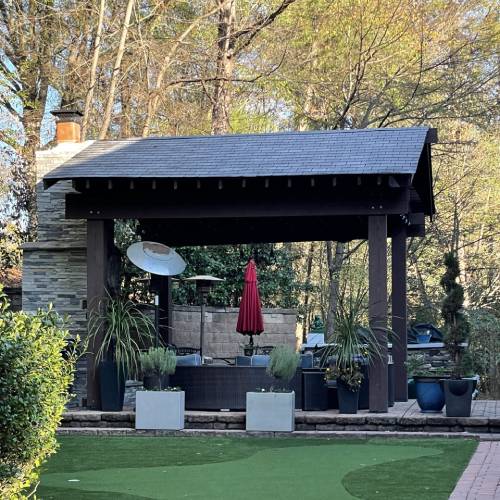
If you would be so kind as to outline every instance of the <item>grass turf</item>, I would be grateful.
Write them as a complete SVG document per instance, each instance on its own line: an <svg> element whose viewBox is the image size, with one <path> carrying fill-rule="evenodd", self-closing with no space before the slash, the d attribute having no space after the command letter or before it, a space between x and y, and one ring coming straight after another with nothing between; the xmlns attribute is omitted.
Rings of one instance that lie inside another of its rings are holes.
<svg viewBox="0 0 500 500"><path fill-rule="evenodd" d="M477 445L476 441L457 439L376 439L368 441L354 441L321 439L253 438L248 439L171 437L81 437L60 437L61 447L43 469L38 495L44 500L151 499L255 500L308 499L423 499L430 500L447 499Z"/></svg>

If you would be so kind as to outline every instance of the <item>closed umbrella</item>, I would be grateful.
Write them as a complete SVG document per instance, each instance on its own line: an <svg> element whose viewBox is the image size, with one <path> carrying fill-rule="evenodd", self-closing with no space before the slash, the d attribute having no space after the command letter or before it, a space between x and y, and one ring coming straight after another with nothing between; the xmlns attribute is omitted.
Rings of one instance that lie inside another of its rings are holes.
<svg viewBox="0 0 500 500"><path fill-rule="evenodd" d="M254 260L250 259L246 267L244 279L245 280L242 297L240 305L236 331L244 335L250 335L249 345L253 345L253 336L258 335L264 331L263 318L261 308L261 304L258 286L256 268Z"/></svg>

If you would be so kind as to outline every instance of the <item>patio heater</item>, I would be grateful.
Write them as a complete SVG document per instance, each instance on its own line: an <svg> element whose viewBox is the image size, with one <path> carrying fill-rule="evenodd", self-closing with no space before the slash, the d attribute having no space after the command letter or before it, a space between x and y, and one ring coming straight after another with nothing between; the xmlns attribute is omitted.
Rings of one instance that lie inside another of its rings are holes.
<svg viewBox="0 0 500 500"><path fill-rule="evenodd" d="M205 308L207 300L208 293L210 292L217 282L224 281L223 279L207 275L199 275L188 278L186 278L185 281L196 282L196 291L199 298L201 314L200 325L200 355L203 360L204 327L205 325Z"/></svg>
<svg viewBox="0 0 500 500"><path fill-rule="evenodd" d="M186 266L185 262L179 254L173 249L163 244L149 241L137 242L129 246L127 250L127 255L130 261L139 268L153 275L166 276L172 276L177 275L183 272ZM155 346L159 347L159 320L160 316L159 311L159 304L160 300L158 287L154 291L155 329Z"/></svg>

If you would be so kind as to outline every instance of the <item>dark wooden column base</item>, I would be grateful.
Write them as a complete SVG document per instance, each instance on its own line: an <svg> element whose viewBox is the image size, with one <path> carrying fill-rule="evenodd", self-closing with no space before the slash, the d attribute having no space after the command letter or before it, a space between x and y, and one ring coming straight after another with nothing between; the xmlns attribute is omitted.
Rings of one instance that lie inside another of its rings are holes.
<svg viewBox="0 0 500 500"><path fill-rule="evenodd" d="M369 368L369 411L381 413L388 411L388 359L387 336L387 218L384 214L368 217L369 261L369 314L370 326L373 330L377 338L381 355L373 361Z"/></svg>
<svg viewBox="0 0 500 500"><path fill-rule="evenodd" d="M94 311L102 305L102 300L107 296L108 268L110 261L110 257L113 251L114 229L113 220L87 220L87 307L88 319ZM98 336L89 345L88 349L90 354L87 355L87 408L99 410L101 408L100 393L94 353L96 353L102 341L102 337Z"/></svg>
<svg viewBox="0 0 500 500"><path fill-rule="evenodd" d="M395 390L395 401L408 401L407 369L405 364L407 360L407 265L406 261L407 255L406 237L407 233L405 224L401 221L394 230L392 242L392 329L394 333L392 353L394 364Z"/></svg>

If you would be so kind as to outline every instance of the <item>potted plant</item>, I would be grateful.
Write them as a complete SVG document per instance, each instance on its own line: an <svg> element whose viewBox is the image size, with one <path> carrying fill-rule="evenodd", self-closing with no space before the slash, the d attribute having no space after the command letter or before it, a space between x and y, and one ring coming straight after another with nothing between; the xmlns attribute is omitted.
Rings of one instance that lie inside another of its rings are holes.
<svg viewBox="0 0 500 500"><path fill-rule="evenodd" d="M444 320L445 345L450 355L452 364L451 377L443 382L446 407L446 415L450 417L469 417L471 412L471 404L475 380L464 377L468 375L466 350L470 329L468 320L463 310L464 294L463 287L457 282L460 272L458 259L452 251L445 255L444 260L446 270L440 282L446 294L442 304L441 314Z"/></svg>
<svg viewBox="0 0 500 500"><path fill-rule="evenodd" d="M289 346L277 346L271 352L267 372L277 381L278 387L271 386L270 391L248 392L246 400L246 431L273 431L292 432L295 427L295 392L286 389L286 384L293 378L300 363L300 356Z"/></svg>
<svg viewBox="0 0 500 500"><path fill-rule="evenodd" d="M360 389L364 378L363 366L371 363L377 357L381 355L376 336L371 328L362 327L360 323L364 296L362 290L339 298L334 321L334 334L329 340L330 345L325 351L322 358L322 364L328 366L327 373L327 383L329 378L337 381L337 394L340 413L357 413Z"/></svg>
<svg viewBox="0 0 500 500"><path fill-rule="evenodd" d="M138 373L140 344L152 341L154 326L152 320L139 310L135 303L127 299L109 296L101 302L91 315L89 321L89 335L90 345L97 344L98 348L95 354L95 359L99 381L101 401L101 409L105 411L122 411L126 378L134 376Z"/></svg>
<svg viewBox="0 0 500 500"><path fill-rule="evenodd" d="M159 347L150 349L146 352L140 354L141 369L144 375L145 390L137 391L136 396L136 429L148 429L179 430L184 428L185 393L177 387L168 387L168 377L175 372L177 358L174 350Z"/></svg>
<svg viewBox="0 0 500 500"><path fill-rule="evenodd" d="M169 376L175 372L177 361L176 355L174 351L170 349L161 347L152 347L147 351L139 353L139 361L145 390L162 390L168 387Z"/></svg>
<svg viewBox="0 0 500 500"><path fill-rule="evenodd" d="M422 413L436 413L441 412L444 406L445 402L442 380L446 372L441 368L431 369L430 365L427 363L423 354L415 354L410 357L406 364L409 378L409 391L413 384L416 399Z"/></svg>

